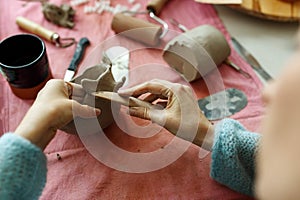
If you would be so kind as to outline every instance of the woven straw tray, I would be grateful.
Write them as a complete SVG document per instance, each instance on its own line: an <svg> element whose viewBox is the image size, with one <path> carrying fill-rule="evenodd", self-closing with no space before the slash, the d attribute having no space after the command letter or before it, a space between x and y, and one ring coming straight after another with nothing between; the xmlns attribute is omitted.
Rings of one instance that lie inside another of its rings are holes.
<svg viewBox="0 0 300 200"><path fill-rule="evenodd" d="M292 3L280 1L281 0L243 0L242 4L238 5L229 5L229 8L230 7L243 12L259 17L272 20L286 22L292 22L299 21L300 17L300 1Z"/></svg>

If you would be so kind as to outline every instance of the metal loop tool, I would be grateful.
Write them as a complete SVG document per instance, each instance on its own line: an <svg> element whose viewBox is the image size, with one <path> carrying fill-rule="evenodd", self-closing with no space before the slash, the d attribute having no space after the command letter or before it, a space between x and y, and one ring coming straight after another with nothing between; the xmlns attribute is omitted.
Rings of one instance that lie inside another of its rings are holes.
<svg viewBox="0 0 300 200"><path fill-rule="evenodd" d="M161 25L162 25L162 32L159 37L160 39L164 37L167 33L169 28L168 24L163 20L157 16L161 11L163 7L169 0L153 0L148 3L146 9L148 10L146 11L141 11L135 12L129 11L127 10L122 12L123 14L127 13L132 14L138 14L149 15L149 17Z"/></svg>
<svg viewBox="0 0 300 200"><path fill-rule="evenodd" d="M167 0L152 0L152 1L148 3L147 8L149 15L149 17L163 26L163 31L161 35L160 34L160 38L162 38L167 34L169 26L168 25L165 21L158 17L157 16L160 12L165 4L169 1Z"/></svg>
<svg viewBox="0 0 300 200"><path fill-rule="evenodd" d="M16 18L16 22L19 27L29 32L37 35L49 41L57 46L57 47L64 48L68 47L76 43L76 42L75 38L61 38L59 34L43 27L38 24L23 17L20 16Z"/></svg>

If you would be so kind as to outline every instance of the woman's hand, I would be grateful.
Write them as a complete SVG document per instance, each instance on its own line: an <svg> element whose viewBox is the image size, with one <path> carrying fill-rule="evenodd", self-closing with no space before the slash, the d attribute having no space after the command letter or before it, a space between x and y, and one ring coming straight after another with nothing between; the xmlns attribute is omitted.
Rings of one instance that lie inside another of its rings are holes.
<svg viewBox="0 0 300 200"><path fill-rule="evenodd" d="M212 128L211 124L199 108L191 88L187 86L162 80L152 80L152 81L123 90L119 91L120 95L137 97L141 98L144 97L143 100L156 105L163 105L158 107L145 108L137 102L131 102L131 104L135 106L129 108L129 113L133 116L150 120L164 127L176 136L179 132L184 133L184 135L180 134L178 136L184 139L191 141L197 145L201 146L208 130ZM130 101L134 101L134 99L130 97ZM191 139L191 135L196 136Z"/></svg>
<svg viewBox="0 0 300 200"><path fill-rule="evenodd" d="M53 79L48 81L44 88L40 91L35 101L15 131L14 133L22 136L41 148L43 150L55 135L56 131L60 128L64 126L72 120L77 116L87 118L95 117L100 114L100 110L84 105L80 104L85 94L85 92L79 85L71 83L66 83L62 80L57 80Z"/></svg>

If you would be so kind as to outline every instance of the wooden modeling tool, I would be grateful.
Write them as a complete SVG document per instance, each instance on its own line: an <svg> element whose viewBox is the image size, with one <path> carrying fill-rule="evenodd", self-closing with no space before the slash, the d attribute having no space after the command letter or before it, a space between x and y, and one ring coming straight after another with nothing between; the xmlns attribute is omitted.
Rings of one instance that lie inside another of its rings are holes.
<svg viewBox="0 0 300 200"><path fill-rule="evenodd" d="M198 105L203 112L206 117L210 120L215 120L222 119L226 117L230 116L242 110L248 103L246 95L241 91L237 89L230 88L212 95L202 99L198 99ZM134 97L124 97L115 92L101 91L92 93L95 97L108 100L128 107L135 107L138 103L138 107L143 107L151 109L151 108L158 109L162 108L158 105L154 105L150 103L141 100Z"/></svg>
<svg viewBox="0 0 300 200"><path fill-rule="evenodd" d="M121 96L117 93L116 92L102 91L98 91L98 92L91 93L96 97L108 100L114 102L115 102L128 107L132 107L136 106L136 102L138 103L139 107L143 107L150 108L154 106L156 106L152 104L134 97L127 97ZM133 100L130 100L131 99Z"/></svg>

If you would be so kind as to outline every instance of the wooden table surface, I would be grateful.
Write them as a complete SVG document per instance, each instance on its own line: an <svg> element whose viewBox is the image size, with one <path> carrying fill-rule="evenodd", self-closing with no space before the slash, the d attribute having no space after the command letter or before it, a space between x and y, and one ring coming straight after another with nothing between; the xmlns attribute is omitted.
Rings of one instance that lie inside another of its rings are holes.
<svg viewBox="0 0 300 200"><path fill-rule="evenodd" d="M241 5L234 5L230 6L241 11L246 12L252 15L277 21L298 21L300 17L300 1L296 2L286 2L279 0L243 0Z"/></svg>

